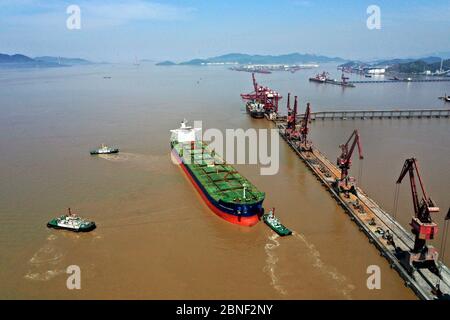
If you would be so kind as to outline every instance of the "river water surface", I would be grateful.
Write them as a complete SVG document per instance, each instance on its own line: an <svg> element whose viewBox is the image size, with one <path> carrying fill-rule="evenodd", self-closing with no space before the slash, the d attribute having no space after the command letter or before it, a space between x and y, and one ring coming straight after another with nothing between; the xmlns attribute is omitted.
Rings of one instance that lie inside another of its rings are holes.
<svg viewBox="0 0 450 320"><path fill-rule="evenodd" d="M258 165L237 165L238 170L266 194L265 207L276 207L282 222L295 231L292 237L278 238L262 222L251 228L235 226L217 217L208 209L179 168L171 163L169 153L169 130L178 127L181 119L202 120L204 128L270 128L269 121L251 119L245 112L239 93L251 91L251 75L218 67L157 67L149 64L137 66L110 65L28 70L0 70L0 298L45 299L49 298L210 299L416 299L399 277L288 147L280 141L280 170L275 176L260 176ZM339 151L338 145L344 142L354 128L360 128L365 158L361 163L355 156L352 174L360 179L361 187L386 210L393 211L395 181L406 157L415 156L419 159L426 188L441 208L436 220L441 224L450 204L449 193L450 119L419 119L413 120L318 121L312 124L311 139L334 162ZM314 110L382 108L448 108L438 97L449 91L448 83L428 84L412 83L365 85L344 89L337 86L308 83L307 78L319 70L304 70L293 74L285 72L257 76L259 82L277 89L285 96L288 91L298 95L302 112L308 100ZM85 235L45 228L47 221L65 211L67 207L97 223L98 229ZM413 212L407 180L401 187L397 217L406 228ZM367 290L368 265L379 265L382 273L382 290ZM81 290L68 290L66 269L70 264L81 267ZM117 155L93 157L87 151L102 143L119 146L122 152ZM441 232L435 244L439 250ZM362 176L357 175L362 162ZM450 252L445 259L450 264Z"/></svg>

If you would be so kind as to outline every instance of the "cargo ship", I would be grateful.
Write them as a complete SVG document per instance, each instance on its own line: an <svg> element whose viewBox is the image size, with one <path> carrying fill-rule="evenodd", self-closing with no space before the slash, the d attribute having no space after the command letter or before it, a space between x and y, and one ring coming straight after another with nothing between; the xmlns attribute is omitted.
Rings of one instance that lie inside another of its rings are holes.
<svg viewBox="0 0 450 320"><path fill-rule="evenodd" d="M354 87L356 86L352 83L348 82L349 78L344 76L344 74L343 73L341 77L342 81L337 81L339 80L329 78L329 73L324 71L323 73L319 74L318 74L314 77L310 77L309 80L311 82L325 83L343 86L344 87Z"/></svg>
<svg viewBox="0 0 450 320"><path fill-rule="evenodd" d="M315 77L311 77L310 76L309 81L315 82L324 83L328 80L331 80L328 77L328 73L324 71L324 72L320 74L316 74L316 76Z"/></svg>
<svg viewBox="0 0 450 320"><path fill-rule="evenodd" d="M260 118L264 118L265 112L264 104L261 103L253 100L254 101L248 101L246 104L246 108L247 112L251 115L251 117L259 119Z"/></svg>
<svg viewBox="0 0 450 320"><path fill-rule="evenodd" d="M262 204L265 198L265 193L260 191L249 181L239 173L238 173L234 167L228 164L212 149L198 137L198 129L188 126L185 119L181 124L180 128L171 130L171 134L170 145L172 153L176 160L206 204L215 214L229 222L244 226L252 226L258 223L264 212Z"/></svg>

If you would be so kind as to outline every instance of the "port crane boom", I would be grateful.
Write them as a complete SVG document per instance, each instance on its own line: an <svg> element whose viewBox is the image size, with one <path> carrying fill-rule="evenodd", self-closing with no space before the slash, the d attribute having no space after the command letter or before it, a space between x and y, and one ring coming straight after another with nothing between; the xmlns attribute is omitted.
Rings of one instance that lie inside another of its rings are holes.
<svg viewBox="0 0 450 320"><path fill-rule="evenodd" d="M256 74L252 73L252 79L255 92L256 92L258 87L257 84L256 80L255 75Z"/></svg>
<svg viewBox="0 0 450 320"><path fill-rule="evenodd" d="M299 132L298 132L296 127L297 123L296 119L297 117L297 106L298 108L297 96L294 96L294 106L292 111L290 108L289 102L290 98L290 93L288 96L288 113L286 131L286 135L291 139L298 139L299 135Z"/></svg>
<svg viewBox="0 0 450 320"><path fill-rule="evenodd" d="M352 157L354 150L356 146L358 147L359 159L363 159L362 149L359 135L358 130L355 129L349 138L346 143L339 146L342 151L341 155L337 158L337 164L341 170L341 180L345 180L348 176L348 172L350 168L352 161ZM349 150L349 144L353 138L353 140Z"/></svg>
<svg viewBox="0 0 450 320"><path fill-rule="evenodd" d="M433 200L427 195L419 170L418 164L415 158L406 159L399 177L395 183L400 184L408 172L409 175L411 191L413 200L414 212L414 216L410 224L412 228L411 232L415 235L414 246L409 252L402 251L399 256L401 262L410 272L417 268L426 268L440 277L440 272L437 265L438 257L438 252L433 246L427 245L426 241L434 239L435 235L437 234L438 228L437 224L432 220L431 213L435 213L439 212L439 208L435 204ZM417 176L422 194L422 198L420 201L417 189L415 175Z"/></svg>
<svg viewBox="0 0 450 320"><path fill-rule="evenodd" d="M311 121L311 111L310 104L308 101L305 113L303 119L301 123L300 132L300 138L302 143L306 144L309 131L309 125Z"/></svg>
<svg viewBox="0 0 450 320"><path fill-rule="evenodd" d="M249 101L255 101L264 104L264 109L267 114L276 113L278 112L278 104L282 97L279 93L273 90L268 87L263 86L257 83L256 78L254 73L252 73L252 81L254 92L245 94L241 94L241 99Z"/></svg>
<svg viewBox="0 0 450 320"><path fill-rule="evenodd" d="M290 93L288 93L287 102L287 128L290 129L291 129L295 128L296 114L296 110L294 107L294 113L292 109L291 111L290 102Z"/></svg>
<svg viewBox="0 0 450 320"><path fill-rule="evenodd" d="M419 170L416 158L411 158L406 160L403 167L400 176L395 183L400 184L407 173L409 174L412 197L415 216L411 223L413 233L416 237L413 252L418 253L426 248L426 240L433 239L435 234L437 233L437 225L432 221L431 214L439 212L439 208L435 204L431 198L427 195ZM414 172L416 173L422 193L422 199L419 201Z"/></svg>

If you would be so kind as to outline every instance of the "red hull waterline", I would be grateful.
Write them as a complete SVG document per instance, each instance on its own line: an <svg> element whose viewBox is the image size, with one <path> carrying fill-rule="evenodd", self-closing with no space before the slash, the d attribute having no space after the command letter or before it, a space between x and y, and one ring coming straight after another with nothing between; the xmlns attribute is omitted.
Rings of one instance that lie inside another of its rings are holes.
<svg viewBox="0 0 450 320"><path fill-rule="evenodd" d="M251 227L257 224L260 220L259 216L255 215L250 217L243 217L231 215L227 213L222 211L212 204L192 177L179 157L176 153L172 151L172 154L176 157L177 161L185 174L188 178L209 208L217 215L223 219L227 221L238 225Z"/></svg>

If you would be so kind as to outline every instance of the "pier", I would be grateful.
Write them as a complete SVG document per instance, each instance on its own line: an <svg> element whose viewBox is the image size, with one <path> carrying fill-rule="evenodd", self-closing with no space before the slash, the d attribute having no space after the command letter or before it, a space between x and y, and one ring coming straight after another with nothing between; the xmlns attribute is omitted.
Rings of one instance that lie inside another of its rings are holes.
<svg viewBox="0 0 450 320"><path fill-rule="evenodd" d="M393 109L391 110L348 110L326 111L311 112L311 120L336 120L359 119L363 120L370 119L410 119L417 118L415 119L428 118L450 118L450 109L409 109L403 110ZM281 116L277 117L277 121L285 120L286 116ZM298 117L301 118L305 115L299 113Z"/></svg>
<svg viewBox="0 0 450 320"><path fill-rule="evenodd" d="M387 83L398 83L421 82L419 83L428 82L450 82L450 77L446 78L432 79L397 79L377 80L358 80L348 81L348 83L355 84L366 84Z"/></svg>
<svg viewBox="0 0 450 320"><path fill-rule="evenodd" d="M356 186L356 194L348 194L337 191L333 185L340 176L340 170L327 159L314 145L308 150L304 150L299 142L290 138L286 133L286 121L278 118L273 120L278 130L280 135L314 175L321 184L343 209L349 217L368 238L370 243L374 244L381 254L388 262L391 268L395 269L404 281L405 286L409 287L421 300L432 300L440 298L444 295L448 298L450 293L450 270L440 260L436 263L440 271L441 279L427 268L418 268L408 269L401 261L403 252L410 252L414 247L414 236L400 225L391 215L386 212L360 188ZM441 293L436 292L438 282Z"/></svg>

